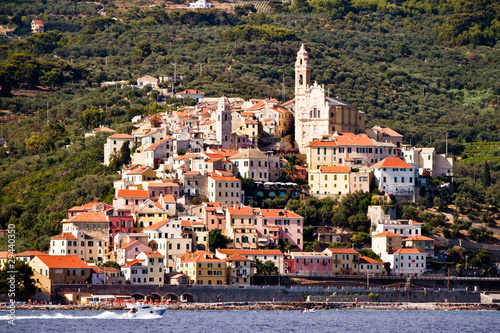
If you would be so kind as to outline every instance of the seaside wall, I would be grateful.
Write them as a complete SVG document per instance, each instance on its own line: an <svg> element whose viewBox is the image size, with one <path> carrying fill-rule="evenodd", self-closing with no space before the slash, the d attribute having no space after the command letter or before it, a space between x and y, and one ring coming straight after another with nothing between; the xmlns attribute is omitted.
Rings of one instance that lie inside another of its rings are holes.
<svg viewBox="0 0 500 333"><path fill-rule="evenodd" d="M368 290L361 288L353 288L293 287L289 288L281 287L268 287L252 286L243 288L235 287L214 286L210 287L206 286L164 286L160 287L156 286L108 285L95 285L82 287L81 285L56 285L59 300L66 292L85 292L97 295L125 295L139 298L170 299L179 301L183 300L197 302L207 303L220 301L225 302L232 302L279 301L290 302L299 300L304 301L308 300L322 302L350 302L359 301L400 302L436 302L481 303L481 297L479 292L462 289L458 290L436 289L414 290L372 288Z"/></svg>

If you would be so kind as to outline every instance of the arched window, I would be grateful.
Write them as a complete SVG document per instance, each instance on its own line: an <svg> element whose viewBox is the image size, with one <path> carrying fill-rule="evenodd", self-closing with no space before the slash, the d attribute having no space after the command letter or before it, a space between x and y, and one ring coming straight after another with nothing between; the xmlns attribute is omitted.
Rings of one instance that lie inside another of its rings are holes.
<svg viewBox="0 0 500 333"><path fill-rule="evenodd" d="M335 131L335 127L333 125L332 129L333 133Z"/></svg>
<svg viewBox="0 0 500 333"><path fill-rule="evenodd" d="M320 118L321 117L320 114L320 110L318 108L318 113L317 117Z"/></svg>
<svg viewBox="0 0 500 333"><path fill-rule="evenodd" d="M313 116L313 112L311 109L310 114L310 118L314 117Z"/></svg>
<svg viewBox="0 0 500 333"><path fill-rule="evenodd" d="M306 137L306 132L304 131L302 135L302 138L305 139Z"/></svg>
<svg viewBox="0 0 500 333"><path fill-rule="evenodd" d="M303 76L301 73L299 76L299 84L302 85L303 83Z"/></svg>
<svg viewBox="0 0 500 333"><path fill-rule="evenodd" d="M318 117L317 116L317 110L315 107L313 110L314 118Z"/></svg>
<svg viewBox="0 0 500 333"><path fill-rule="evenodd" d="M331 119L332 118L334 117L334 113L332 111L330 114Z"/></svg>
<svg viewBox="0 0 500 333"><path fill-rule="evenodd" d="M300 59L300 65L302 65L302 61L304 60Z"/></svg>

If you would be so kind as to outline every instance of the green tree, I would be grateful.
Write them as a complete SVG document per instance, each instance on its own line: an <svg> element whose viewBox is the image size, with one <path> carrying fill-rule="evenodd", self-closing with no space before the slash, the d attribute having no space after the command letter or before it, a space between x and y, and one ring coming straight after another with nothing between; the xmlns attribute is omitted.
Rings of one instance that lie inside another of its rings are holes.
<svg viewBox="0 0 500 333"><path fill-rule="evenodd" d="M209 234L209 250L214 253L216 249L222 248L226 248L226 245L232 241L224 235L222 233L220 229L212 229Z"/></svg>
<svg viewBox="0 0 500 333"><path fill-rule="evenodd" d="M351 241L357 249L358 248L362 247L365 244L369 244L371 239L370 235L368 233L364 232L358 232L351 237Z"/></svg>
<svg viewBox="0 0 500 333"><path fill-rule="evenodd" d="M19 260L16 260L14 265L9 263L0 271L0 294L9 295L10 283L8 279L11 275L10 271L18 271L15 275L15 287L16 285L15 297L17 301L28 301L29 298L36 293L36 289L35 282L33 278L33 272L32 268L23 261Z"/></svg>
<svg viewBox="0 0 500 333"><path fill-rule="evenodd" d="M110 261L112 260L108 261L107 261L102 264L102 267L110 267L115 268L119 270L121 269L120 265L115 261Z"/></svg>
<svg viewBox="0 0 500 333"><path fill-rule="evenodd" d="M490 169L488 161L485 161L484 163L484 167L482 177L482 183L484 187L489 187L491 184L491 180Z"/></svg>
<svg viewBox="0 0 500 333"><path fill-rule="evenodd" d="M144 40L137 43L136 47L135 52L139 57L144 58L148 57L152 52L152 50L150 42L146 40Z"/></svg>
<svg viewBox="0 0 500 333"><path fill-rule="evenodd" d="M102 110L98 109L94 106L90 107L92 108L88 108L83 111L80 116L79 119L80 122L85 129L89 129L96 128L101 124L104 119L104 113Z"/></svg>
<svg viewBox="0 0 500 333"><path fill-rule="evenodd" d="M126 141L122 146L120 152L120 158L122 165L127 165L130 163L131 159L131 154L130 145Z"/></svg>

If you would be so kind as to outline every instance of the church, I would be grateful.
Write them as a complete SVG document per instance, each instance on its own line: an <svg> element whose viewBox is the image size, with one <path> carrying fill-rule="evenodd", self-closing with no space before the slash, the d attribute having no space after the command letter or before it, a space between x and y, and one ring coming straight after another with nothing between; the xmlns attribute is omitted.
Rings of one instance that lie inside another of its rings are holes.
<svg viewBox="0 0 500 333"><path fill-rule="evenodd" d="M297 54L297 58L295 66L295 141L301 153L305 153L307 145L311 142L319 139L325 135L330 135L336 132L340 132L363 133L365 129L365 114L355 107L340 99L326 96L324 86L316 83L311 85L310 79L311 67L308 53L303 44Z"/></svg>

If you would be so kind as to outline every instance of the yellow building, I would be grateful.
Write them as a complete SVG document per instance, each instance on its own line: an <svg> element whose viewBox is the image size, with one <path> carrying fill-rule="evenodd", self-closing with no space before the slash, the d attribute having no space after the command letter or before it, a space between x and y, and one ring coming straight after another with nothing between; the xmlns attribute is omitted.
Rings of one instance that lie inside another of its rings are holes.
<svg viewBox="0 0 500 333"><path fill-rule="evenodd" d="M319 140L312 142L307 146L306 151L306 156L309 170L316 170L323 166L335 166L339 164L336 156L337 144L333 136L326 140Z"/></svg>
<svg viewBox="0 0 500 333"><path fill-rule="evenodd" d="M315 194L326 195L342 195L350 193L350 177L351 167L347 166L331 166L329 167L322 167L319 169L313 170L309 170L309 180L310 192L313 196Z"/></svg>
<svg viewBox="0 0 500 333"><path fill-rule="evenodd" d="M181 260L180 267L181 271L189 277L193 284L198 285L227 285L227 266L225 261L216 258L207 252L203 251L196 251L198 252L185 254Z"/></svg>
<svg viewBox="0 0 500 333"><path fill-rule="evenodd" d="M373 275L377 276L386 275L386 271L383 262L375 260L365 256L360 256L359 265L359 274L362 275Z"/></svg>
<svg viewBox="0 0 500 333"><path fill-rule="evenodd" d="M228 207L226 215L226 228L225 233L233 242L228 244L228 248L241 249L257 249L257 233L255 227L256 223L256 219L254 219L254 213L251 207L241 207L237 204L232 207Z"/></svg>
<svg viewBox="0 0 500 333"><path fill-rule="evenodd" d="M332 259L332 271L333 275L359 275L359 268L360 254L356 250L349 248L326 248L323 252L328 254Z"/></svg>
<svg viewBox="0 0 500 333"><path fill-rule="evenodd" d="M254 264L252 260L245 257L239 254L234 254L224 259L227 263L227 279L228 285L248 286L251 284L252 278L254 274Z"/></svg>
<svg viewBox="0 0 500 333"><path fill-rule="evenodd" d="M53 292L54 285L61 284L80 284L84 287L87 280L90 279L92 268L75 255L45 255L43 256L35 256L28 264L33 270L34 274L35 284L38 289L37 294L37 299L50 301L54 297Z"/></svg>
<svg viewBox="0 0 500 333"><path fill-rule="evenodd" d="M134 233L141 233L144 228L151 226L157 223L165 220L168 216L168 212L162 208L160 204L154 202L148 199L142 204L134 215L135 220L134 225Z"/></svg>

